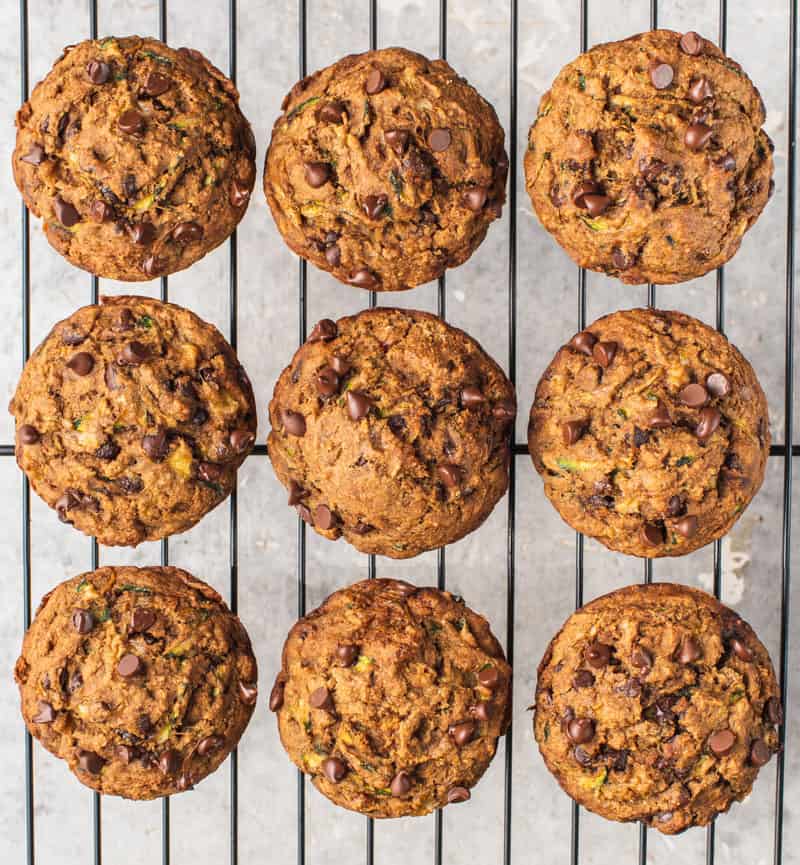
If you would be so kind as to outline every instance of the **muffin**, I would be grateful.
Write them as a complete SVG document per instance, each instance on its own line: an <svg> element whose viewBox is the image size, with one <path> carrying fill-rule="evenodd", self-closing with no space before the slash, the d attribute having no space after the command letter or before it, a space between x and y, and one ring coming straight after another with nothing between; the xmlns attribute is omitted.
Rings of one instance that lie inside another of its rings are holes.
<svg viewBox="0 0 800 865"><path fill-rule="evenodd" d="M754 371L738 350L720 333L684 313L635 309L616 312L596 321L559 350L539 382L530 416L528 448L551 502L568 525L617 551L647 558L683 555L727 534L762 484L770 445L767 403Z"/></svg>
<svg viewBox="0 0 800 865"><path fill-rule="evenodd" d="M659 583L630 586L596 599L573 614L551 642L538 669L534 730L545 764L567 794L591 811L614 821L642 821L668 835L707 823L749 794L759 770L780 747L776 725L782 724L781 698L769 655L749 625L709 594L684 586Z"/></svg>
<svg viewBox="0 0 800 865"><path fill-rule="evenodd" d="M291 760L310 777L316 788L335 804L377 818L424 815L447 804L465 802L495 754L498 738L508 727L511 708L511 670L486 620L451 593L391 579L364 580L334 593L324 603L293 626L284 645L281 668L270 696L270 708L276 713L280 738Z"/></svg>
<svg viewBox="0 0 800 865"><path fill-rule="evenodd" d="M179 306L144 297L118 296L82 308L54 327L27 362L9 407L16 420L16 459L36 492L67 523L109 545L132 545L169 536L188 529L230 494L238 468L254 445L257 419L252 387L233 350L216 328Z"/></svg>
<svg viewBox="0 0 800 865"><path fill-rule="evenodd" d="M628 283L674 283L692 279L724 264L735 254L747 229L756 221L772 192L773 144L762 129L766 113L760 94L739 65L693 31L682 35L666 30L656 30L595 47L563 68L542 100L530 131L524 165L527 190L540 221L578 265L612 275Z"/></svg>
<svg viewBox="0 0 800 865"><path fill-rule="evenodd" d="M239 110L236 86L198 52L184 47L175 51L156 39L136 37L108 38L68 47L16 116L17 136L12 161L15 180L27 207L42 220L48 242L73 264L99 276L137 282L184 269L229 238L245 211L255 179L255 145L251 128Z"/></svg>
<svg viewBox="0 0 800 865"><path fill-rule="evenodd" d="M443 60L430 61L421 55L398 47L348 56L294 85L282 104L283 113L275 123L264 169L264 190L278 229L291 249L341 281L367 290L400 291L432 280L468 259L485 237L489 224L501 215L509 163L504 148L504 134L493 108Z"/></svg>
<svg viewBox="0 0 800 865"><path fill-rule="evenodd" d="M212 588L184 571L170 567L105 567L62 582L43 599L25 638L14 672L20 690L22 714L28 729L54 756L64 759L80 782L100 792L135 799L150 799L187 790L216 769L238 742L252 714L257 696L256 663L245 628Z"/></svg>
<svg viewBox="0 0 800 865"><path fill-rule="evenodd" d="M289 491L288 503L319 533L332 540L343 537L360 551L403 559L454 542L480 526L507 489L510 454L508 436L516 409L513 387L499 367L470 336L428 313L379 307L337 321L321 320L277 381L269 410L271 426L267 448L278 479Z"/></svg>

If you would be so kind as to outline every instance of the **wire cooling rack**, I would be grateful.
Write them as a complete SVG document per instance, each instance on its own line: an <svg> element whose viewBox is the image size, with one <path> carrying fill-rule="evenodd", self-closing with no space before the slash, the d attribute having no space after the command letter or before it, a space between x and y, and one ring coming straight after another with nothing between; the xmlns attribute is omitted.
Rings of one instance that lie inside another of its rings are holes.
<svg viewBox="0 0 800 865"><path fill-rule="evenodd" d="M788 1L786 155L785 342L784 391L785 431L783 442L771 445L770 456L782 461L780 636L777 670L787 704L790 618L792 483L792 456L800 456L800 446L793 443L795 203L797 116L797 0ZM508 332L507 372L514 383L517 371L517 183L520 167L518 155L518 88L519 0L507 0L508 31L509 141L507 316ZM507 513L506 566L506 653L511 664L514 660L516 539L515 531L516 459L511 461ZM25 363L30 353L31 309L30 214L21 206L21 255L22 359ZM784 799L786 758L784 725L779 730L782 749L776 760L773 849L771 855L774 865L784 865ZM22 479L22 604L25 629L31 621L31 519L29 483ZM30 865L36 861L32 739L24 734L25 861ZM236 489L229 498L229 604L236 613L238 603L239 517ZM512 863L512 734L509 730L504 751L503 864ZM237 751L231 753L229 862L239 863L239 792ZM237 346L238 292L237 238L235 232L229 242L229 341ZM296 614L301 617L306 612L306 525L297 519ZM19 0L21 102L29 96L29 12L27 0ZM304 776L298 771L296 793L296 862L306 865L306 786ZM286 5L297 3L297 78L307 75L308 0L287 0ZM307 265L301 259L298 266L297 302L299 343L307 334L308 282ZM237 1L227 0L229 76L235 83L237 72ZM103 861L101 798L96 792L93 796L91 860L98 865ZM584 603L584 544L582 535L575 536L574 605ZM569 865L579 865L582 809L572 804L569 851ZM170 865L172 854L169 798L161 804L161 862ZM564 0L579 5L579 29L574 51L588 49L589 0ZM586 327L587 293L586 271L577 270L577 330ZM447 58L448 0L438 0L438 55ZM726 294L724 268L716 272L716 327L724 331ZM378 47L378 0L364 0L364 11L369 17L369 48ZM443 865L443 823L441 810L435 814L433 857L435 865ZM723 565L722 544L716 541L713 556L713 591L718 597L722 589ZM376 863L374 823L367 817L363 861L369 865ZM717 42L723 50L727 47L728 2L719 0ZM158 7L158 37L167 41L167 0L160 0ZM638 863L648 862L648 829L641 825L638 842ZM98 1L90 0L87 37L97 38ZM706 831L706 863L713 865L716 855L714 823ZM444 548L437 553L437 582L442 589L448 581ZM437 309L440 316L446 317L446 278L438 281ZM649 0L651 29L659 25L657 0ZM98 277L91 277L89 298L96 304L99 293ZM169 282L165 276L160 281L160 298L169 299ZM514 444L514 457L528 455L527 443ZM169 562L169 542L161 541L161 563ZM652 561L644 562L643 581L652 581ZM13 457L14 444L0 445L0 456ZM98 545L92 540L91 567L98 566ZM656 286L648 286L648 305L656 305ZM267 447L258 444L252 458L264 458ZM368 576L375 577L375 556L369 556ZM370 292L370 306L377 306L377 294ZM277 852L274 862L290 861ZM552 861L535 857L523 861ZM592 0L600 8L604 0Z"/></svg>

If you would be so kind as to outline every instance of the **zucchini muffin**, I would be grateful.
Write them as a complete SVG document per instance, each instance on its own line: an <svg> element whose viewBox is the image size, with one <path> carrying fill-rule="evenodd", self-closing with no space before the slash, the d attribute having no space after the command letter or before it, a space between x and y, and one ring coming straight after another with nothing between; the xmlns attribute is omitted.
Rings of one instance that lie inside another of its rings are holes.
<svg viewBox="0 0 800 865"><path fill-rule="evenodd" d="M51 245L72 263L98 276L138 282L184 269L226 240L244 214L255 179L255 145L251 128L239 110L236 86L197 51L186 48L174 50L156 39L133 37L88 40L67 48L16 115L17 138L12 160L15 180L31 213L43 219L45 234Z"/></svg>
<svg viewBox="0 0 800 865"><path fill-rule="evenodd" d="M290 249L347 284L380 291L403 290L432 280L468 259L485 237L489 224L501 215L509 163L504 148L504 134L493 108L443 60L430 61L421 55L398 47L348 56L296 83L282 104L283 113L275 123L264 169L264 188L276 225Z"/></svg>
<svg viewBox="0 0 800 865"><path fill-rule="evenodd" d="M257 697L257 669L247 632L213 588L184 571L170 567L104 567L61 583L44 597L25 637L15 668L23 717L30 733L55 756L63 759L81 782L100 792L135 799L150 799L187 790L216 769L238 742L251 717Z"/></svg>
<svg viewBox="0 0 800 865"><path fill-rule="evenodd" d="M276 713L281 740L292 761L311 778L315 787L335 804L377 818L423 815L448 804L465 802L495 754L498 739L508 727L511 709L511 670L486 620L450 593L390 579L365 580L332 594L324 603L293 626L284 645L282 666L270 696L270 709Z"/></svg>
<svg viewBox="0 0 800 865"><path fill-rule="evenodd" d="M101 305L85 306L55 326L27 362L9 407L16 420L16 459L35 491L67 523L109 545L134 545L187 530L231 493L237 470L254 445L257 419L252 387L232 348L216 328L180 306L142 297L120 296L102 299Z"/></svg>
<svg viewBox="0 0 800 865"><path fill-rule="evenodd" d="M534 733L546 765L567 794L590 810L614 821L641 821L668 835L707 823L749 794L759 770L779 748L778 727L783 721L779 690L768 653L748 624L710 595L692 588L667 583L630 586L596 599L573 614L551 642L539 666L535 706Z"/></svg>
<svg viewBox="0 0 800 865"><path fill-rule="evenodd" d="M683 34L657 29L621 41L596 46L563 68L542 100L530 131L525 162L526 185L540 222L579 265L612 275L628 283L676 283L697 277L727 262L738 249L744 234L758 218L772 191L773 145L762 128L766 113L760 94L739 65L694 32Z"/></svg>
<svg viewBox="0 0 800 865"><path fill-rule="evenodd" d="M500 368L471 337L429 313L380 307L335 321L321 320L277 381L269 410L271 426L267 448L277 477L288 490L288 502L317 532L332 540L342 537L362 552L404 559L455 541L479 527L508 488L509 434L516 412L514 389Z"/></svg>
<svg viewBox="0 0 800 865"><path fill-rule="evenodd" d="M539 382L531 411L528 438L530 453L550 501L569 525L614 550L648 558L686 554L727 534L762 484L770 445L767 402L751 365L723 335L686 314L648 309L634 309L613 313L596 321L559 350Z"/></svg>

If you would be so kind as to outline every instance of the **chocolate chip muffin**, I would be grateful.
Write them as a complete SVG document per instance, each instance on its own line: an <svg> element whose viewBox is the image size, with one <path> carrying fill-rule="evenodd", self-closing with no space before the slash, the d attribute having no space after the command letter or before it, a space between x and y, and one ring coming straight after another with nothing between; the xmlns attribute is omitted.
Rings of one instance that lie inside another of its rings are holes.
<svg viewBox="0 0 800 865"><path fill-rule="evenodd" d="M668 835L696 825L705 825L749 794L759 770L780 746L776 726L782 724L781 698L769 655L749 625L713 597L693 588L666 583L629 586L595 600L573 614L550 644L539 666L533 730L546 765L567 794L586 808L614 821L642 821Z"/></svg>
<svg viewBox="0 0 800 865"><path fill-rule="evenodd" d="M29 210L44 221L44 231L51 245L74 264L99 276L135 282L184 269L223 242L233 231L245 211L255 179L255 145L251 128L239 109L237 88L199 52L185 48L175 50L154 39L134 37L109 38L70 45L16 115L17 138L12 160L15 179Z"/></svg>
<svg viewBox="0 0 800 865"><path fill-rule="evenodd" d="M508 434L516 409L513 387L499 367L471 337L431 314L380 307L337 321L321 320L277 381L269 410L272 426L267 446L275 473L289 492L288 502L316 531L330 539L344 538L361 551L405 559L455 541L479 527L508 488Z"/></svg>
<svg viewBox="0 0 800 865"><path fill-rule="evenodd" d="M81 782L100 792L135 799L150 799L186 790L215 770L238 742L252 714L257 694L257 666L245 628L211 587L184 571L170 567L104 567L61 583L43 598L16 662L15 677L20 689L22 714L30 733L57 757L63 759Z"/></svg>
<svg viewBox="0 0 800 865"><path fill-rule="evenodd" d="M365 580L332 594L320 607L295 623L283 648L282 666L270 696L270 708L276 713L281 740L292 761L311 778L318 790L336 804L376 818L424 815L447 804L465 802L495 754L498 738L508 727L511 708L511 670L486 620L451 593L388 579Z"/></svg>
<svg viewBox="0 0 800 865"><path fill-rule="evenodd" d="M739 65L693 31L683 35L666 30L656 30L595 47L564 67L543 97L529 135L525 164L526 185L539 220L579 265L613 275L627 283L675 283L695 278L725 263L735 254L747 229L755 222L772 192L773 144L761 128L766 116L760 94Z"/></svg>
<svg viewBox="0 0 800 865"><path fill-rule="evenodd" d="M762 484L769 450L768 406L751 365L721 333L682 313L643 309L620 311L599 319L560 349L539 382L530 416L528 440L533 463L543 479L547 496L567 524L614 550L648 558L683 555L727 534Z"/></svg>
<svg viewBox="0 0 800 865"><path fill-rule="evenodd" d="M254 445L257 419L252 388L232 349L216 328L179 306L143 297L117 296L83 308L56 325L27 362L9 407L16 420L16 459L34 489L61 519L108 545L132 545L169 536L188 529L230 494L238 468Z"/></svg>
<svg viewBox="0 0 800 865"><path fill-rule="evenodd" d="M345 283L367 289L390 291L406 289L434 279L468 259L485 237L489 224L501 215L508 167L503 131L492 107L443 60L431 60L399 47L348 56L295 84L282 105L283 113L275 123L264 171L264 189L278 229L292 250Z"/></svg>

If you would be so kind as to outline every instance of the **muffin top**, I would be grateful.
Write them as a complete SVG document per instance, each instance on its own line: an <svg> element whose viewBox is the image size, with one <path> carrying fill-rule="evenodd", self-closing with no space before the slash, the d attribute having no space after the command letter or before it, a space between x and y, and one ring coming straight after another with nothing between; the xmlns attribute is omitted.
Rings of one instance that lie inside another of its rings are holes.
<svg viewBox="0 0 800 865"><path fill-rule="evenodd" d="M722 334L683 313L642 309L615 312L596 321L559 350L539 382L530 416L528 447L552 504L572 527L623 553L647 557L684 555L727 533L761 486L769 452L768 410L763 392L750 364Z"/></svg>
<svg viewBox="0 0 800 865"><path fill-rule="evenodd" d="M100 276L129 281L146 280L186 268L228 237L244 214L255 179L255 144L251 128L239 110L236 86L198 52L187 48L173 50L158 40L138 37L110 38L70 45L16 115L17 139L12 159L15 179L29 209L43 220L47 240L72 263Z"/></svg>
<svg viewBox="0 0 800 865"><path fill-rule="evenodd" d="M640 820L669 835L693 825L705 825L749 793L758 771L780 746L775 726L782 723L781 700L769 655L748 624L710 595L692 588L665 583L630 586L599 598L574 613L551 642L539 666L534 731L543 759L564 790L580 804L607 818L622 821Z"/></svg>
<svg viewBox="0 0 800 865"><path fill-rule="evenodd" d="M394 291L425 283L466 260L483 240L490 222L501 216L508 164L503 144L505 136L492 107L442 59L433 61L403 48L389 48L344 58L296 84L283 102L283 113L275 123L264 171L264 189L278 228L291 249L344 282L366 289Z"/></svg>
<svg viewBox="0 0 800 865"><path fill-rule="evenodd" d="M100 792L135 799L149 799L186 790L218 767L240 738L252 714L257 694L256 662L245 629L212 588L185 571L170 567L104 567L61 583L44 597L25 638L15 669L24 720L31 734L56 756L65 760L81 782Z"/></svg>
<svg viewBox="0 0 800 865"><path fill-rule="evenodd" d="M508 480L508 431L515 414L514 388L497 365L470 336L428 313L379 307L338 321L322 320L278 379L270 406L269 454L278 478L289 491L289 501L318 532L333 540L342 536L361 551L403 559L459 539L481 524L507 488Z"/></svg>
<svg viewBox="0 0 800 865"><path fill-rule="evenodd" d="M738 249L744 232L753 224L771 195L772 143L761 128L766 114L760 95L741 67L708 41L691 32L683 35L666 30L656 30L593 48L563 68L543 98L530 131L525 162L526 186L540 221L579 265L608 273L628 283L673 283L695 278L725 263Z"/></svg>
<svg viewBox="0 0 800 865"><path fill-rule="evenodd" d="M16 421L16 458L35 490L68 523L108 545L133 545L187 530L230 493L237 469L254 444L257 420L252 388L232 349L217 329L182 307L148 298L121 296L102 299L102 304L83 307L53 328L26 364L9 408Z"/></svg>
<svg viewBox="0 0 800 865"><path fill-rule="evenodd" d="M287 753L301 770L311 775L316 788L337 805L375 817L419 816L447 804L466 801L494 755L498 738L508 727L511 708L511 670L486 620L450 593L390 579L365 580L334 593L320 607L298 621L290 631L283 650L282 666L270 696L270 708L276 712L280 736Z"/></svg>

